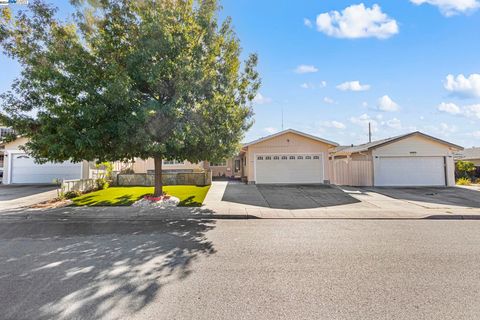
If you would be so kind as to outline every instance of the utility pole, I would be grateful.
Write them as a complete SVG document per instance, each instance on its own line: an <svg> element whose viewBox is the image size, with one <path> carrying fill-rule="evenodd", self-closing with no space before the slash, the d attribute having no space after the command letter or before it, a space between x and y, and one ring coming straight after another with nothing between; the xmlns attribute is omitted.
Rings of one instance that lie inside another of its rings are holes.
<svg viewBox="0 0 480 320"><path fill-rule="evenodd" d="M371 128L371 124L369 121L368 126L369 142L370 144L372 141L372 135Z"/></svg>

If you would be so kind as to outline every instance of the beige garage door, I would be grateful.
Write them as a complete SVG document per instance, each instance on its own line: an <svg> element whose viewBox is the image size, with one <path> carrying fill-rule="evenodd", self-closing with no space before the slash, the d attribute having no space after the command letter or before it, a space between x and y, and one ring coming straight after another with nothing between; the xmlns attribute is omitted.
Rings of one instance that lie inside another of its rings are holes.
<svg viewBox="0 0 480 320"><path fill-rule="evenodd" d="M260 155L255 155L255 166L256 184L297 184L306 183L310 184L315 183L324 183L324 154L262 154Z"/></svg>

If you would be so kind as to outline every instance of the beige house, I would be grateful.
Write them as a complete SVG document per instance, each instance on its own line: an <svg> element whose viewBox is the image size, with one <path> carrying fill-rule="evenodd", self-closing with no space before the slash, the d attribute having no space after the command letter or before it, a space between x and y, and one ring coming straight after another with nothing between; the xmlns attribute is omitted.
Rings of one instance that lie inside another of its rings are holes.
<svg viewBox="0 0 480 320"><path fill-rule="evenodd" d="M339 147L331 152L330 163L333 174L333 183L340 185L367 186L455 186L455 170L453 154L464 148L420 132L414 132L408 134L364 144L359 146Z"/></svg>
<svg viewBox="0 0 480 320"><path fill-rule="evenodd" d="M85 161L79 163L75 163L68 161L60 163L49 162L44 164L39 164L35 163L34 159L26 153L20 147L24 145L29 140L21 137L11 142L2 144L3 158L3 184L51 184L56 179L66 180L73 179L85 179L93 176L97 170L92 163Z"/></svg>
<svg viewBox="0 0 480 320"><path fill-rule="evenodd" d="M472 162L478 168L480 168L480 147L475 147L471 148L467 148L460 152L455 155L456 159L459 160Z"/></svg>
<svg viewBox="0 0 480 320"><path fill-rule="evenodd" d="M248 183L267 184L277 183L282 184L323 183L330 183L332 176L328 162L329 150L339 145L334 142L291 129L284 131L259 139L244 145L241 151L239 161L241 174Z"/></svg>

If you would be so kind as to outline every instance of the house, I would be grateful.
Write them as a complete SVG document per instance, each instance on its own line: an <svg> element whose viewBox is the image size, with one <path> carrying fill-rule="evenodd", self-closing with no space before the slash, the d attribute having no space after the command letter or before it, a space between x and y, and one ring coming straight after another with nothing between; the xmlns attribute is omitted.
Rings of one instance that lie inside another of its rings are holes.
<svg viewBox="0 0 480 320"><path fill-rule="evenodd" d="M298 131L292 129L288 129L262 138L243 145L242 149L238 158L239 170L240 175L249 183L264 184L276 184L330 183L332 176L328 162L329 150L339 145L334 142Z"/></svg>
<svg viewBox="0 0 480 320"><path fill-rule="evenodd" d="M480 147L475 147L471 148L467 148L455 154L455 160L459 160L472 162L475 166L477 169L475 175L476 176L480 177Z"/></svg>
<svg viewBox="0 0 480 320"><path fill-rule="evenodd" d="M54 179L60 179L62 180L88 178L92 176L92 172L95 171L94 164L86 161L78 163L73 163L69 161L58 163L48 162L44 164L39 164L35 163L34 158L30 156L24 151L19 148L27 142L27 138L21 137L13 141L2 144L3 150L3 166L3 184L49 184L53 183Z"/></svg>
<svg viewBox="0 0 480 320"><path fill-rule="evenodd" d="M334 177L333 182L340 185L369 186L455 186L455 170L453 154L464 148L451 143L420 132L413 132L399 136L350 147L339 147L333 150L330 154L331 165Z"/></svg>

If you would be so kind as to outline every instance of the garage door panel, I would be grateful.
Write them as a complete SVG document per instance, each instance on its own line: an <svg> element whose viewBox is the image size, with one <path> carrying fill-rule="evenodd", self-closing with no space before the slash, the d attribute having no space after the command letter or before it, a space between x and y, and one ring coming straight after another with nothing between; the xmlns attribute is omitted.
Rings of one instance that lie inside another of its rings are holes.
<svg viewBox="0 0 480 320"><path fill-rule="evenodd" d="M256 161L256 183L261 184L270 184L277 183L281 184L296 183L323 183L324 179L323 159L323 155L315 154L282 154L278 155L258 155Z"/></svg>
<svg viewBox="0 0 480 320"><path fill-rule="evenodd" d="M81 163L73 163L68 161L61 163L53 163L51 162L43 164L37 164L31 156L23 155L14 155L12 162L12 168L11 172L12 176L11 183L52 183L54 179L60 179L64 180L81 178Z"/></svg>
<svg viewBox="0 0 480 320"><path fill-rule="evenodd" d="M444 157L379 157L377 167L375 173L375 185L380 186L445 186L445 174Z"/></svg>

